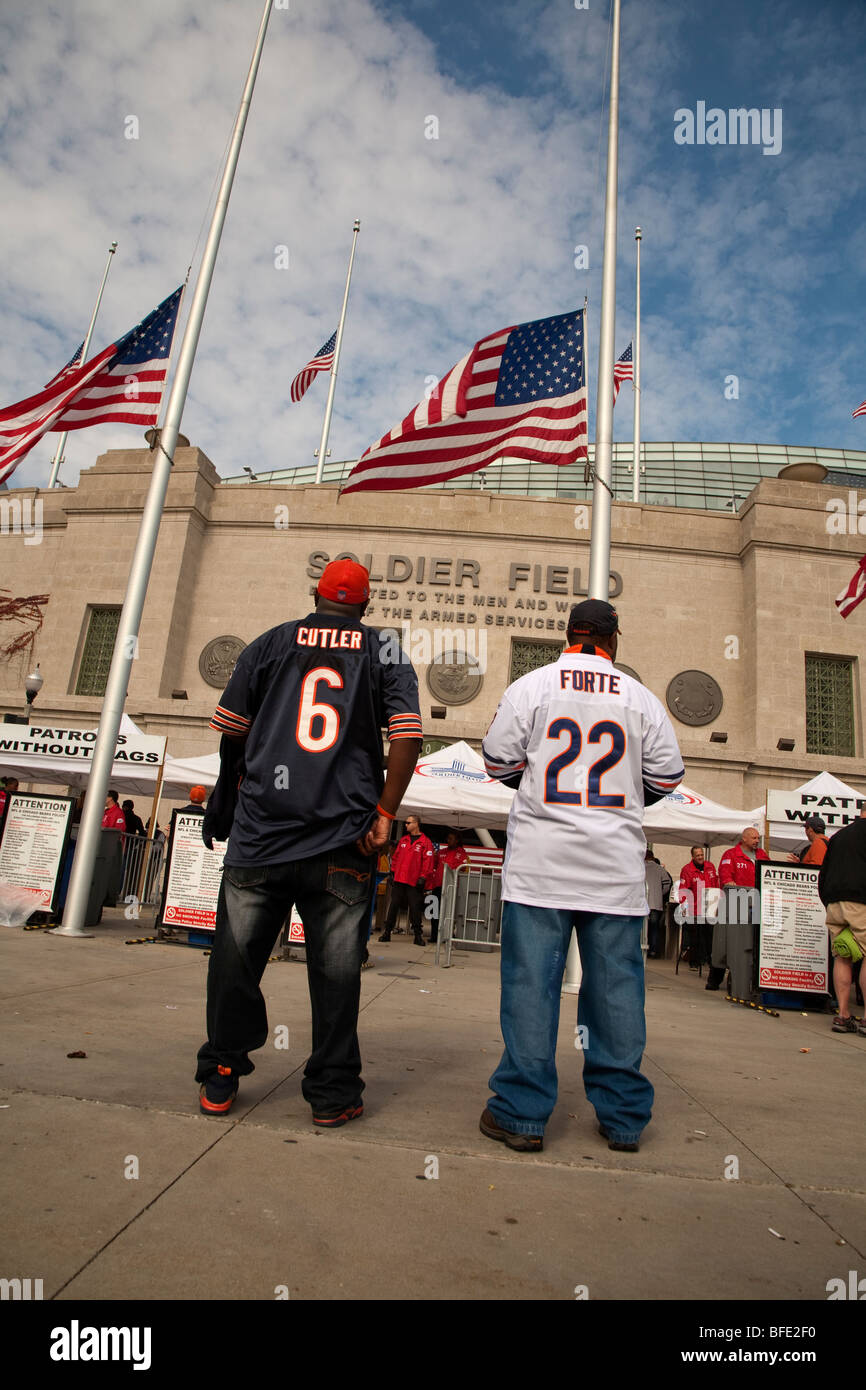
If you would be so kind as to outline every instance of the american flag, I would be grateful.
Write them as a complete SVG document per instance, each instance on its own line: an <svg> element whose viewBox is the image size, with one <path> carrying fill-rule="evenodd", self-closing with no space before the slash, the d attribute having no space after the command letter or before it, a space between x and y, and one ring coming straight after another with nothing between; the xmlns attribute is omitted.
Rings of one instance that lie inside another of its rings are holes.
<svg viewBox="0 0 866 1390"><path fill-rule="evenodd" d="M861 559L857 569L847 587L836 597L835 602L841 616L846 619L866 597L866 554Z"/></svg>
<svg viewBox="0 0 866 1390"><path fill-rule="evenodd" d="M330 371L333 364L337 333L336 329L334 333L293 380L291 387L291 399L296 402L300 401L306 392L314 378L319 372Z"/></svg>
<svg viewBox="0 0 866 1390"><path fill-rule="evenodd" d="M852 418L866 415L866 400L864 400L852 414Z"/></svg>
<svg viewBox="0 0 866 1390"><path fill-rule="evenodd" d="M613 401L615 405L622 382L634 379L634 372L632 344L631 342L626 349L617 360L614 365L614 390Z"/></svg>
<svg viewBox="0 0 866 1390"><path fill-rule="evenodd" d="M74 370L80 366L82 361L84 346L84 341L82 341L69 361L46 385L46 389L67 376Z"/></svg>
<svg viewBox="0 0 866 1390"><path fill-rule="evenodd" d="M75 356L40 393L0 411L0 482L5 481L46 432L72 431L103 423L126 423L150 426L156 423L182 290L181 286L131 332L85 363L75 366Z"/></svg>
<svg viewBox="0 0 866 1390"><path fill-rule="evenodd" d="M405 419L364 453L341 491L394 490L423 486L472 472L506 455L563 466L587 457L587 398L584 353L584 309L567 314L510 327L482 339Z"/></svg>

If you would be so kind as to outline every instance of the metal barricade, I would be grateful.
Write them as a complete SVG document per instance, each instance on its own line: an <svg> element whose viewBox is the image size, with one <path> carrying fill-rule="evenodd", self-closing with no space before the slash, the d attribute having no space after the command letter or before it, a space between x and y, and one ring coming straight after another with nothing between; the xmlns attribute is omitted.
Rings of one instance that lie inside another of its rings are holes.
<svg viewBox="0 0 866 1390"><path fill-rule="evenodd" d="M434 961L436 965L450 966L453 945L465 950L493 951L499 947L502 905L501 894L501 868L488 865L473 865L467 861L455 871L446 865L443 876L440 912ZM439 961L444 950L444 962Z"/></svg>
<svg viewBox="0 0 866 1390"><path fill-rule="evenodd" d="M140 835L128 834L124 832L121 836L123 860L123 875L120 899L124 904L135 899L142 905L153 905L158 901L165 845L164 841L151 841Z"/></svg>

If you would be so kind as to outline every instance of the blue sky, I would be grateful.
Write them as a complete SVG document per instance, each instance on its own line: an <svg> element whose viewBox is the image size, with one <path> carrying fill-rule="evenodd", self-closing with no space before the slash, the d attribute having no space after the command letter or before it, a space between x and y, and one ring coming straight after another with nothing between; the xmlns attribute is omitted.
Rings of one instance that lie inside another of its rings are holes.
<svg viewBox="0 0 866 1390"><path fill-rule="evenodd" d="M354 457L421 399L427 377L440 378L477 338L507 324L565 311L589 297L590 430L595 414L606 128L600 121L609 18L607 0L577 10L573 0L339 0L292 0L273 12L182 429L226 475L311 462L319 437L327 383L320 377L298 406L289 400L290 380L336 326L354 217L362 220L331 442L332 458ZM866 7L861 0L738 0L623 0L616 352L626 347L634 329L634 225L642 225L643 438L752 441L866 449L866 420L850 416L866 395L863 325L866 290L866 197L862 175L866 136ZM50 0L5 0L0 16L0 396L4 405L33 393L65 362L85 331L111 239L119 243L94 341L97 349L129 329L184 278L231 127L261 11L255 0ZM781 111L779 153L765 156L760 145L676 144L675 111L716 107ZM63 479L71 485L104 449L140 445L136 428L105 426L69 437ZM56 436L46 438L17 470L11 485L45 485ZM614 414L615 438L631 437L631 395L626 387ZM578 245L588 246L589 269L573 265ZM138 139L125 139L130 114L138 117ZM289 269L275 266L280 246L289 247ZM729 376L738 378L738 399L724 397ZM435 115L439 139L425 138Z"/></svg>

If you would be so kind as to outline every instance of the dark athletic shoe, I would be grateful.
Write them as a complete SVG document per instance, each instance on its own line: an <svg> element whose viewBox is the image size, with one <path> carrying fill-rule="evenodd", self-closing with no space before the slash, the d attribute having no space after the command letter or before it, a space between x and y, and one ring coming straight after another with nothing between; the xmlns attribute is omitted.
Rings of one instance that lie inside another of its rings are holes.
<svg viewBox="0 0 866 1390"><path fill-rule="evenodd" d="M611 1138L609 1131L599 1122L598 1129L599 1134L608 1141L609 1150L629 1152L639 1152L639 1141L626 1142L618 1141Z"/></svg>
<svg viewBox="0 0 866 1390"><path fill-rule="evenodd" d="M200 1109L203 1114L211 1116L224 1116L230 1111L238 1092L238 1078L231 1069L220 1065L215 1073L200 1086Z"/></svg>
<svg viewBox="0 0 866 1390"><path fill-rule="evenodd" d="M489 1110L485 1108L480 1119L479 1127L481 1132L487 1137L505 1144L513 1150L521 1152L540 1152L543 1148L543 1136L524 1135L502 1128Z"/></svg>
<svg viewBox="0 0 866 1390"><path fill-rule="evenodd" d="M351 1120L361 1117L364 1109L362 1101L358 1101L338 1111L333 1111L313 1113L313 1121L316 1126L328 1128L336 1128L344 1125Z"/></svg>
<svg viewBox="0 0 866 1390"><path fill-rule="evenodd" d="M858 1029L857 1019L850 1017L842 1017L838 1015L832 1020L831 1031L839 1033L857 1033Z"/></svg>

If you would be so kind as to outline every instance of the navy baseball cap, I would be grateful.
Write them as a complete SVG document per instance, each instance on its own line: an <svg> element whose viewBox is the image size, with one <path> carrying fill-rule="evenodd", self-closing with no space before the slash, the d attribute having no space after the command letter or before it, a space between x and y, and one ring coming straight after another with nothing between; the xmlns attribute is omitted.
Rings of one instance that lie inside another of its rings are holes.
<svg viewBox="0 0 866 1390"><path fill-rule="evenodd" d="M824 834L826 830L826 825L823 819L815 814L805 817L804 824L813 830L816 834Z"/></svg>
<svg viewBox="0 0 866 1390"><path fill-rule="evenodd" d="M609 635L619 632L618 615L614 607L605 601L589 599L573 606L568 619L567 630L568 634L595 633L602 635Z"/></svg>

